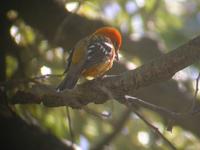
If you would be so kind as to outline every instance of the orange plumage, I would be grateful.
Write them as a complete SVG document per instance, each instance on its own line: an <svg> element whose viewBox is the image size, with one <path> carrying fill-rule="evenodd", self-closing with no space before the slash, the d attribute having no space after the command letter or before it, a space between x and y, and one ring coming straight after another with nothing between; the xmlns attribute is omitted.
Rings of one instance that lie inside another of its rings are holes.
<svg viewBox="0 0 200 150"><path fill-rule="evenodd" d="M118 30L112 27L102 27L94 32L94 33L80 40L75 46L70 55L68 59L68 64L66 70L67 74L65 78L58 87L58 91L61 91L65 89L73 89L78 80L80 76L89 77L87 76L93 77L97 77L102 75L108 70L112 67L115 57L118 61L118 52L122 42L121 35Z"/></svg>

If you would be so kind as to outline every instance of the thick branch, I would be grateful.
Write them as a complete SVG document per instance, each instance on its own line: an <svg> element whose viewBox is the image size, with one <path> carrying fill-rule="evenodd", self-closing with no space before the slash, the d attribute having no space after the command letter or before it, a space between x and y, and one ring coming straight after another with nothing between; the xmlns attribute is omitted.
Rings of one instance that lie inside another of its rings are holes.
<svg viewBox="0 0 200 150"><path fill-rule="evenodd" d="M91 81L85 83L77 86L74 90L66 90L61 93L57 93L54 89L47 88L46 86L40 86L34 87L34 90L31 90L32 94L37 96L40 100L38 101L32 100L31 95L28 102L33 103L43 102L45 106L53 107L67 105L76 108L81 108L82 106L92 102L97 103L102 103L109 99L113 98L117 100L121 103L123 103L124 95L129 94L134 94L135 91L146 86L153 84L157 82L165 81L171 78L175 73L184 68L194 63L199 60L200 56L200 35L185 44L166 54L134 70L128 71L118 76L106 77L102 79L98 79ZM21 95L16 95L14 99L13 98L13 103L20 103L19 98L20 99L23 100L23 93L17 93ZM27 102L27 94L26 96L25 102ZM18 97L19 99L15 99Z"/></svg>

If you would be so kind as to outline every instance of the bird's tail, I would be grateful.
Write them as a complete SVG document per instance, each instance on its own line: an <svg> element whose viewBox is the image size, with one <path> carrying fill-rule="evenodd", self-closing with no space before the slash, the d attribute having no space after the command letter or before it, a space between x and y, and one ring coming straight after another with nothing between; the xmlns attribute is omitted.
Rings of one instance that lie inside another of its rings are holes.
<svg viewBox="0 0 200 150"><path fill-rule="evenodd" d="M75 86L79 78L79 74L75 74L71 75L72 74L68 73L62 82L58 85L57 90L58 91L63 91L65 89L73 89Z"/></svg>

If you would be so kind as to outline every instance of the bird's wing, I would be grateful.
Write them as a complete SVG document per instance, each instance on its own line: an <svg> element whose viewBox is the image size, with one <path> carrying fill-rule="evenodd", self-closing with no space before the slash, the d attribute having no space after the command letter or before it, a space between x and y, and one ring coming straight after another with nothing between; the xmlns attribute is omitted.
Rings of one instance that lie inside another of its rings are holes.
<svg viewBox="0 0 200 150"><path fill-rule="evenodd" d="M98 65L102 63L104 63L111 58L113 54L113 50L114 48L110 39L102 36L95 36L97 37L92 37L92 39L87 48L87 52L84 65L84 69L87 69L96 65Z"/></svg>

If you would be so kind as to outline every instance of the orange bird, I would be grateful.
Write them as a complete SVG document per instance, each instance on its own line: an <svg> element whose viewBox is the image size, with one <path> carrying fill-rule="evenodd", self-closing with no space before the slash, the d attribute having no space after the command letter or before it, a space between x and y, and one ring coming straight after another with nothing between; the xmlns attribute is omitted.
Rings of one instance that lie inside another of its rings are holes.
<svg viewBox="0 0 200 150"><path fill-rule="evenodd" d="M57 88L58 91L61 91L65 89L70 89L74 88L80 76L88 77L98 77L102 75L111 68L115 59L118 60L118 54L120 46L121 46L122 40L120 32L116 29L112 27L104 27L97 29L95 32L88 36L80 40L75 46L71 52L68 58L68 63L66 68L65 71L67 74L64 79L59 85Z"/></svg>

